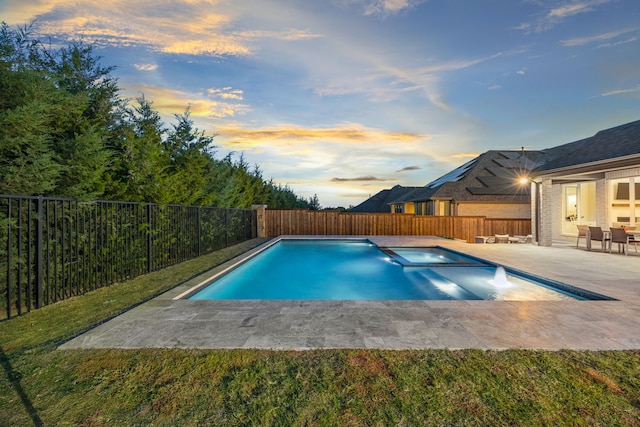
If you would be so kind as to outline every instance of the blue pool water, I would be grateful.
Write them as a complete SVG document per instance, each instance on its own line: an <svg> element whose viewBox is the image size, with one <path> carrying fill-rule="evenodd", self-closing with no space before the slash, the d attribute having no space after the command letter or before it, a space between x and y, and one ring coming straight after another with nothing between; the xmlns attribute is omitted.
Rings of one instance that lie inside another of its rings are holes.
<svg viewBox="0 0 640 427"><path fill-rule="evenodd" d="M403 265L410 265L414 266L418 265L447 264L476 264L480 263L476 259L438 247L417 248L411 247L392 247L381 249Z"/></svg>
<svg viewBox="0 0 640 427"><path fill-rule="evenodd" d="M585 299L581 296L552 288L547 284L506 272L480 260L440 248L381 248L367 241L319 240L282 240L272 246L209 285L189 299L218 299L353 300L542 300Z"/></svg>

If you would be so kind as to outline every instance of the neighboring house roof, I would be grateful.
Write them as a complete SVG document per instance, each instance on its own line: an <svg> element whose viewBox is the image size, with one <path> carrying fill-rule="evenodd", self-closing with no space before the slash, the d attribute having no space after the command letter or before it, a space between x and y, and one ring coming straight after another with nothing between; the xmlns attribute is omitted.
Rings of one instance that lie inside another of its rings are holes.
<svg viewBox="0 0 640 427"><path fill-rule="evenodd" d="M542 154L537 151L517 151L493 150L484 153L423 187L418 188L391 202L394 203L402 203L422 201L432 199L454 199L458 201L497 202L516 203L529 203L529 186L522 187L517 185L517 177L525 175L539 164Z"/></svg>
<svg viewBox="0 0 640 427"><path fill-rule="evenodd" d="M402 195L415 189L417 187L405 187L397 185L392 188L383 190L356 206L347 210L350 212L377 213L390 213L390 209L389 205L391 201L402 196Z"/></svg>
<svg viewBox="0 0 640 427"><path fill-rule="evenodd" d="M546 162L535 170L542 173L549 171L611 160L628 156L640 155L640 120L597 132L594 136L545 150Z"/></svg>
<svg viewBox="0 0 640 427"><path fill-rule="evenodd" d="M424 187L415 187L410 191L406 193L401 197L393 199L388 203L392 204L396 204L408 202L418 200L426 200L430 198L436 192L437 188L431 188L426 186Z"/></svg>

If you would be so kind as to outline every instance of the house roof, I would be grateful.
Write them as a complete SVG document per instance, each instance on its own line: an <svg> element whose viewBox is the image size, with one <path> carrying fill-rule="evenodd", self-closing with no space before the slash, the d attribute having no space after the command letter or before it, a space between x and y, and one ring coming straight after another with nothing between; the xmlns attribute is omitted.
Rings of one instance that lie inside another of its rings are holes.
<svg viewBox="0 0 640 427"><path fill-rule="evenodd" d="M549 171L619 158L627 156L640 155L640 120L597 132L594 136L544 150L546 161L535 172L542 172Z"/></svg>
<svg viewBox="0 0 640 427"><path fill-rule="evenodd" d="M528 203L530 187L521 187L516 184L518 176L527 175L529 171L538 166L543 154L537 151L515 151L493 150L484 153L450 172L422 187L417 188L392 201L392 203L400 203L413 202L431 199L454 199L458 201L476 201L518 203Z"/></svg>
<svg viewBox="0 0 640 427"><path fill-rule="evenodd" d="M398 185L392 187L394 188L382 190L358 205L352 208L348 209L348 212L384 213L389 213L390 209L389 205L391 201L402 196L402 195L415 189L417 187L405 187Z"/></svg>

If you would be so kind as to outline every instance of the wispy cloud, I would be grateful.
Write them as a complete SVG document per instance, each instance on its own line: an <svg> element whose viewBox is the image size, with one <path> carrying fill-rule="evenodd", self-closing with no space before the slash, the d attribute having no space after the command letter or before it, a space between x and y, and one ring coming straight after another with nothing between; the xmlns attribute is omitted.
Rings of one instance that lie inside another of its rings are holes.
<svg viewBox="0 0 640 427"><path fill-rule="evenodd" d="M427 0L334 0L335 3L347 6L354 6L361 9L363 14L366 16L376 16L385 17L389 15L393 15L412 8L426 1Z"/></svg>
<svg viewBox="0 0 640 427"><path fill-rule="evenodd" d="M388 144L404 143L429 140L429 135L401 132L393 132L367 128L357 125L347 125L328 128L306 128L293 125L288 126L284 125L272 128L248 129L225 127L218 128L220 134L236 143L247 143L256 144L266 140L317 140L325 142L367 142L383 140Z"/></svg>
<svg viewBox="0 0 640 427"><path fill-rule="evenodd" d="M420 71L426 74L433 74L445 72L457 71L472 67L481 63L502 57L516 55L524 52L524 49L515 49L513 50L497 52L493 54L477 58L464 59L460 59L449 61L445 61L423 67Z"/></svg>
<svg viewBox="0 0 640 427"><path fill-rule="evenodd" d="M640 84L633 88L621 89L612 90L601 94L600 96L604 97L611 96L627 94L632 93L636 93L640 92Z"/></svg>
<svg viewBox="0 0 640 427"><path fill-rule="evenodd" d="M611 40L616 39L623 35L638 32L638 28L629 28L620 30L583 37L569 39L560 41L560 44L565 47L581 46L596 43L600 43ZM634 36L624 42L628 42L637 40L637 37Z"/></svg>
<svg viewBox="0 0 640 427"><path fill-rule="evenodd" d="M207 90L208 94L221 99L243 100L243 91L239 89L234 89L231 87L227 87L223 88L211 88Z"/></svg>
<svg viewBox="0 0 640 427"><path fill-rule="evenodd" d="M398 173L406 172L408 171L421 170L422 168L418 166L407 166L409 167L405 167L396 171Z"/></svg>
<svg viewBox="0 0 640 427"><path fill-rule="evenodd" d="M194 93L153 86L141 86L134 89L138 92L144 94L146 98L152 100L154 108L162 115L166 117L170 117L179 112L184 112L188 107L193 117L210 118L226 118L246 114L249 110L249 106L239 103L228 102L228 100L242 100L232 88L227 88L218 90L214 89L210 89L207 93ZM219 101L214 98L222 98L224 101ZM232 96L225 97L227 94Z"/></svg>
<svg viewBox="0 0 640 427"><path fill-rule="evenodd" d="M408 0L375 0L373 1L368 1L365 5L365 15L394 14L399 12L410 7L417 2Z"/></svg>
<svg viewBox="0 0 640 427"><path fill-rule="evenodd" d="M391 175L402 164L406 165L410 159L419 159L430 158L432 150L426 142L429 137L421 134L389 132L356 124L341 125L325 128L292 126L265 127L257 129L244 129L240 123L235 126L216 126L215 130L218 135L216 142L220 147L233 151L240 151L252 156L258 154L264 163L282 172L279 180L287 182L282 177L286 172L295 170L295 174L315 177L314 181L336 184L358 186L367 185L368 182L397 181L379 174ZM344 177L344 171L348 171L351 176Z"/></svg>
<svg viewBox="0 0 640 427"><path fill-rule="evenodd" d="M597 11L599 6L616 0L573 0L561 2L563 3L547 9L537 18L530 22L521 23L516 29L526 32L540 32L549 30L562 22L569 17L585 13Z"/></svg>
<svg viewBox="0 0 640 427"><path fill-rule="evenodd" d="M14 24L23 24L35 20L38 32L63 39L80 38L85 41L99 45L144 46L166 53L222 56L226 55L243 56L254 54L255 40L274 39L288 42L312 39L322 36L305 29L289 28L278 31L242 30L235 28L235 17L229 8L217 7L217 2L203 1L177 0L169 4L165 2L132 2L121 0L106 2L99 0L87 0L70 3L64 0L42 0L25 2L25 8L17 0L9 0L7 5L0 5L0 16ZM4 8L12 14L3 14Z"/></svg>
<svg viewBox="0 0 640 427"><path fill-rule="evenodd" d="M134 67L139 71L153 71L157 70L158 66L157 64L134 64Z"/></svg>
<svg viewBox="0 0 640 427"><path fill-rule="evenodd" d="M606 48L618 46L624 44L631 43L635 42L639 40L639 36L631 36L631 37L621 40L609 43L604 43L599 45L598 48Z"/></svg>
<svg viewBox="0 0 640 427"><path fill-rule="evenodd" d="M390 179L382 178L370 175L366 176L364 176L349 178L345 178L335 177L331 179L331 182L383 182L390 181Z"/></svg>
<svg viewBox="0 0 640 427"><path fill-rule="evenodd" d="M560 20L565 18L571 16L587 12L592 11L595 5L608 2L606 0L595 0L597 1L574 2L567 4L561 5L552 9L547 13L546 18L548 20Z"/></svg>
<svg viewBox="0 0 640 427"><path fill-rule="evenodd" d="M51 0L29 1L27 2L23 0L5 0L0 3L0 16L2 17L2 21L12 24L22 25L28 23L38 16L48 13L57 7L69 3L65 0Z"/></svg>
<svg viewBox="0 0 640 427"><path fill-rule="evenodd" d="M295 41L313 39L323 37L322 35L313 33L308 30L296 29L288 29L283 31L257 31L259 30L245 31L235 33L237 36L249 39L265 39L269 38L287 41Z"/></svg>
<svg viewBox="0 0 640 427"><path fill-rule="evenodd" d="M450 107L443 98L439 84L443 77L449 73L453 73L479 65L485 62L504 57L517 55L523 53L524 49L519 48L511 50L498 52L485 56L473 58L463 58L445 61L434 61L426 65L415 67L400 67L386 63L378 63L378 72L370 74L369 78L377 82L377 85L367 86L370 96L376 99L386 101L396 98L410 92L422 92L427 100L435 106L445 111L449 111ZM355 85L351 85L352 91ZM386 84L383 82L392 82Z"/></svg>

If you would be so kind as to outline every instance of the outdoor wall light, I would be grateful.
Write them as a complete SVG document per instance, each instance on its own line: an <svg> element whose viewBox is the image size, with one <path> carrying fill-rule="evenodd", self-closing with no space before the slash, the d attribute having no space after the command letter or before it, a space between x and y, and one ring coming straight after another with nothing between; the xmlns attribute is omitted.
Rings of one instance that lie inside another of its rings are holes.
<svg viewBox="0 0 640 427"><path fill-rule="evenodd" d="M528 184L530 180L528 177L523 176L523 177L518 178L518 183L522 185Z"/></svg>

